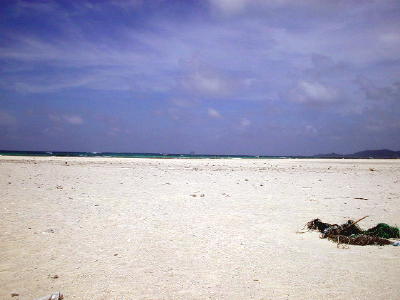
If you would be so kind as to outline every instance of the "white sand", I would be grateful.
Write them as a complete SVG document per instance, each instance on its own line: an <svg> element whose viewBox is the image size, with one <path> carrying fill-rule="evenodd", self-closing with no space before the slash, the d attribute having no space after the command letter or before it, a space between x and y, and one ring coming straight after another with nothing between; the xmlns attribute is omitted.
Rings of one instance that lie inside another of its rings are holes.
<svg viewBox="0 0 400 300"><path fill-rule="evenodd" d="M30 299L58 291L64 292L65 299L334 299L400 299L400 247L352 246L348 249L339 249L334 243L320 239L318 233L296 234L308 220L318 217L327 222L336 223L369 215L360 225L367 228L381 221L400 225L400 160L224 160L81 158L52 158L0 157L0 247L0 299L10 299L12 291L21 295L12 299Z"/></svg>

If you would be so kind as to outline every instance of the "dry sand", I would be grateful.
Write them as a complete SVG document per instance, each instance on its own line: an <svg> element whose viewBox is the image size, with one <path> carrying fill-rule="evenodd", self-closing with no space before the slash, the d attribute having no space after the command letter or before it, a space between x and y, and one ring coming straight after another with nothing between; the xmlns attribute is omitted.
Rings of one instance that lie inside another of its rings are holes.
<svg viewBox="0 0 400 300"><path fill-rule="evenodd" d="M173 159L59 158L0 157L0 227L0 299L10 299L13 291L21 296L11 299L30 299L58 291L64 292L65 299L381 299L400 299L400 247L352 246L348 249L337 248L335 244L319 238L318 233L296 234L308 220L318 217L327 222L336 223L369 215L360 225L367 228L380 222L400 225L400 160L294 160Z"/></svg>

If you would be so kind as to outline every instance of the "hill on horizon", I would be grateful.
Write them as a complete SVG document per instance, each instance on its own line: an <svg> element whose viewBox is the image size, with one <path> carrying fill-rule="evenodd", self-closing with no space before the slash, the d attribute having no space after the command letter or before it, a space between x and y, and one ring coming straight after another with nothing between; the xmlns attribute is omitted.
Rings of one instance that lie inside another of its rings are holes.
<svg viewBox="0 0 400 300"><path fill-rule="evenodd" d="M400 151L395 151L387 149L380 149L378 150L367 150L361 151L351 154L340 154L336 153L322 154L314 155L314 157L329 158L387 158L400 158Z"/></svg>

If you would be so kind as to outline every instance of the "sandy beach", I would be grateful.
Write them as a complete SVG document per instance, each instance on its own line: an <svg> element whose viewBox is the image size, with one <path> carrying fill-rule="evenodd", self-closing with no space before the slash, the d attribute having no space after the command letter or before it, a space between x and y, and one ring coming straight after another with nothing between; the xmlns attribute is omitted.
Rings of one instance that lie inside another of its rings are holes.
<svg viewBox="0 0 400 300"><path fill-rule="evenodd" d="M343 250L314 232L298 233L307 221L317 217L327 222L338 223L368 215L360 224L364 229L381 222L400 226L400 160L246 159L159 159L12 157L2 156L0 160L0 227L0 299L32 299L60 290L67 299L375 299L400 299L400 247L386 246L352 246ZM11 293L20 294L11 298Z"/></svg>

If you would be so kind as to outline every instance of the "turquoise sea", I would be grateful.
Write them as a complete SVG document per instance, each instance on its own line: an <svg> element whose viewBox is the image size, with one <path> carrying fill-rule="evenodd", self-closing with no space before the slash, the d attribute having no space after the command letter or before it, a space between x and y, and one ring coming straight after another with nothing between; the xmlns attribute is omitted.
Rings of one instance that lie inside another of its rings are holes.
<svg viewBox="0 0 400 300"><path fill-rule="evenodd" d="M70 157L107 157L130 158L163 158L167 159L178 158L191 158L195 159L208 158L218 159L229 158L284 158L302 158L299 156L261 156L239 155L223 155L201 154L178 154L156 153L131 153L109 152L71 152L49 151L14 151L0 150L0 155L17 156L41 156Z"/></svg>

